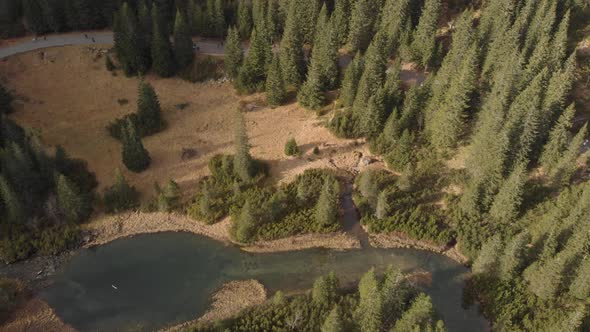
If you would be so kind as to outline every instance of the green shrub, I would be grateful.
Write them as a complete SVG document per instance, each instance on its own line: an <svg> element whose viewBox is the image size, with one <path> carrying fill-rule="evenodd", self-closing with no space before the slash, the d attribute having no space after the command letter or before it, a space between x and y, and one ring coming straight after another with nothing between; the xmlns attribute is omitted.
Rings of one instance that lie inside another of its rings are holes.
<svg viewBox="0 0 590 332"><path fill-rule="evenodd" d="M115 183L114 185L105 189L103 196L103 202L105 206L105 211L108 213L116 213L135 208L138 206L139 198L139 194L134 186L130 186L125 178L118 169L116 173Z"/></svg>
<svg viewBox="0 0 590 332"><path fill-rule="evenodd" d="M112 71L116 70L116 67L112 61L112 60L108 54L105 58L105 64L106 68L108 71Z"/></svg>
<svg viewBox="0 0 590 332"><path fill-rule="evenodd" d="M319 155L320 153L319 147L315 146L313 150L313 154L315 155Z"/></svg>
<svg viewBox="0 0 590 332"><path fill-rule="evenodd" d="M155 188L157 195L157 210L163 212L169 212L173 210L178 207L180 199L180 189L177 183L171 179L170 179L164 188L162 188L156 183Z"/></svg>
<svg viewBox="0 0 590 332"><path fill-rule="evenodd" d="M284 151L285 155L290 156L294 156L299 155L300 152L297 144L295 139L294 138L290 138L285 144Z"/></svg>

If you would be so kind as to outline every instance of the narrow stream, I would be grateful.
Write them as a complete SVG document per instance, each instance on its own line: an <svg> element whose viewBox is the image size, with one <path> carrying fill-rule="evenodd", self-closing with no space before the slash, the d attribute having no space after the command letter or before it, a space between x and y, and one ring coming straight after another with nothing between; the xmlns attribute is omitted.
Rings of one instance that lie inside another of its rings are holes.
<svg viewBox="0 0 590 332"><path fill-rule="evenodd" d="M407 273L430 271L432 278L431 284L425 286L425 291L432 296L433 302L447 325L449 331L486 331L487 323L475 307L465 310L461 307L462 289L469 270L444 256L428 252L408 249L384 249L368 248L360 250L337 251L317 249L267 254L251 254L208 238L185 233L159 233L118 240L103 246L82 250L54 277L53 284L40 294L55 310L59 317L81 331L119 331L132 330L149 331L193 319L203 314L209 306L211 293L230 280L257 279L268 289L270 297L276 290L291 291L309 289L316 277L334 271L345 285L357 281L372 265L381 271L390 264Z"/></svg>

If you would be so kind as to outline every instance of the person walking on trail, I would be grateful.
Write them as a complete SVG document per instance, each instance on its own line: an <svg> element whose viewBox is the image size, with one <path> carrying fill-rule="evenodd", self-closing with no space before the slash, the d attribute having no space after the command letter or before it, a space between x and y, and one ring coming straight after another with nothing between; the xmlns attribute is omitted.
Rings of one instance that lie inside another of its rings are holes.
<svg viewBox="0 0 590 332"><path fill-rule="evenodd" d="M96 38L92 37L92 42L95 43L95 39Z"/></svg>
<svg viewBox="0 0 590 332"><path fill-rule="evenodd" d="M86 34L84 34L84 36L87 40L88 39L88 35Z"/></svg>

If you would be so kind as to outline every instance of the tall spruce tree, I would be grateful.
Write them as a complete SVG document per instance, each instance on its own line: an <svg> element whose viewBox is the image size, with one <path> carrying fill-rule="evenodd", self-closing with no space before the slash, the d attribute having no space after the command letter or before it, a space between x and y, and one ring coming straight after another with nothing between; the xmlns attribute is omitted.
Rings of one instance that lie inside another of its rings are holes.
<svg viewBox="0 0 590 332"><path fill-rule="evenodd" d="M569 288L569 293L576 298L583 300L590 298L590 278L587 277L590 275L590 259L585 257L577 269L576 274Z"/></svg>
<svg viewBox="0 0 590 332"><path fill-rule="evenodd" d="M350 52L354 52L366 49L371 40L375 21L378 16L380 9L379 5L381 1L371 0L360 0L356 1L353 1L353 7L351 13L347 43L347 47Z"/></svg>
<svg viewBox="0 0 590 332"><path fill-rule="evenodd" d="M498 222L508 224L515 220L519 213L520 208L523 199L524 185L527 178L526 168L526 164L518 164L506 180L495 197L493 203L489 212L491 217Z"/></svg>
<svg viewBox="0 0 590 332"><path fill-rule="evenodd" d="M239 70L243 60L243 51L240 44L239 33L237 28L229 27L228 31L224 50L225 52L224 65L225 63L225 70L229 77L234 79L238 76ZM240 4L245 2L247 1L240 1Z"/></svg>
<svg viewBox="0 0 590 332"><path fill-rule="evenodd" d="M436 51L436 34L438 21L441 13L442 4L440 0L426 0L420 18L418 25L413 35L413 39L411 47L412 58L420 63L422 66L427 67L431 64Z"/></svg>
<svg viewBox="0 0 590 332"><path fill-rule="evenodd" d="M298 1L294 0L289 2L289 8L280 47L280 59L283 72L283 77L288 85L299 86L303 80L304 66L303 39L302 24L298 20Z"/></svg>
<svg viewBox="0 0 590 332"><path fill-rule="evenodd" d="M481 249L477 257L472 266L472 270L474 274L478 274L490 276L494 276L497 275L499 267L498 253L501 252L502 246L502 241L500 235L495 235L490 239L482 245Z"/></svg>
<svg viewBox="0 0 590 332"><path fill-rule="evenodd" d="M237 28L239 36L243 40L247 39L251 35L253 26L252 17L252 6L250 1L238 1L237 24Z"/></svg>
<svg viewBox="0 0 590 332"><path fill-rule="evenodd" d="M213 36L218 37L223 37L225 33L225 25L224 8L224 4L222 0L215 0L214 4L214 8L212 20L212 24Z"/></svg>
<svg viewBox="0 0 590 332"><path fill-rule="evenodd" d="M364 135L371 139L376 138L382 131L388 115L386 107L386 96L385 89L381 88L374 95L369 98L367 108L360 116L360 124L363 135Z"/></svg>
<svg viewBox="0 0 590 332"><path fill-rule="evenodd" d="M2 207L5 212L4 218L9 222L14 223L20 223L24 222L24 218L25 214L22 206L16 193L8 182L4 175L0 174L0 198L2 203Z"/></svg>
<svg viewBox="0 0 590 332"><path fill-rule="evenodd" d="M152 66L156 74L162 77L171 77L174 73L175 69L174 56L172 49L172 46L168 37L167 29L161 26L160 19L157 8L154 3L151 11L153 26L152 33L152 44L151 48Z"/></svg>
<svg viewBox="0 0 590 332"><path fill-rule="evenodd" d="M247 131L245 120L243 113L239 111L236 111L236 124L234 144L235 146L235 152L233 165L235 174L243 181L246 182L251 180L254 172L253 165L253 161L249 151L250 147L248 140Z"/></svg>
<svg viewBox="0 0 590 332"><path fill-rule="evenodd" d="M539 160L546 173L552 174L554 169L560 161L563 154L566 150L568 146L570 134L569 133L576 110L574 104L572 104L564 111L549 133L549 139L543 148L543 152Z"/></svg>
<svg viewBox="0 0 590 332"><path fill-rule="evenodd" d="M315 216L318 232L329 228L338 223L338 203L339 185L337 181L332 181L328 179L325 179L318 201L315 208Z"/></svg>
<svg viewBox="0 0 590 332"><path fill-rule="evenodd" d="M331 17L333 30L335 30L338 46L341 46L345 44L347 40L349 31L349 26L351 7L351 0L335 0L334 6L334 10Z"/></svg>
<svg viewBox="0 0 590 332"><path fill-rule="evenodd" d="M137 113L138 117L138 121L137 125L139 126L140 136L145 136L153 134L161 130L164 125L161 113L161 107L156 92L150 84L142 80L139 84L138 91Z"/></svg>
<svg viewBox="0 0 590 332"><path fill-rule="evenodd" d="M299 91L297 95L297 99L300 104L304 107L310 109L316 110L321 108L325 103L325 96L323 90L319 65L318 63L314 63L309 70L307 77L307 79Z"/></svg>
<svg viewBox="0 0 590 332"><path fill-rule="evenodd" d="M585 139L586 139L588 132L586 123L573 138L569 144L568 148L563 154L555 168L549 175L552 177L552 180L555 185L565 185L569 184L572 177L577 169L577 159L580 154L581 149Z"/></svg>
<svg viewBox="0 0 590 332"><path fill-rule="evenodd" d="M191 30L187 22L185 14L179 10L178 10L176 14L176 18L174 26L174 54L176 62L180 70L186 68L191 65L194 59L193 42L191 36Z"/></svg>
<svg viewBox="0 0 590 332"><path fill-rule="evenodd" d="M350 65L346 68L343 81L339 99L340 103L346 107L352 106L356 97L359 82L363 73L364 69L364 60L362 56L359 51L353 59Z"/></svg>
<svg viewBox="0 0 590 332"><path fill-rule="evenodd" d="M528 232L524 231L514 237L507 245L500 260L499 272L500 278L507 281L511 280L516 276L520 275L521 271L525 262L527 251L528 250L527 246L531 240L531 236Z"/></svg>
<svg viewBox="0 0 590 332"><path fill-rule="evenodd" d="M374 268L371 268L361 279L359 283L359 303L354 314L355 320L360 331L365 332L372 332L381 330L382 312L382 300L380 295L379 284L376 277Z"/></svg>
<svg viewBox="0 0 590 332"><path fill-rule="evenodd" d="M345 325L342 316L341 311L338 305L335 305L333 309L332 309L324 322L321 327L321 332L345 332Z"/></svg>
<svg viewBox="0 0 590 332"><path fill-rule="evenodd" d="M249 93L255 92L263 89L269 64L272 59L272 52L269 40L263 27L260 32L256 26L253 30L251 39L250 48L242 66L239 71L236 83L236 89Z"/></svg>
<svg viewBox="0 0 590 332"><path fill-rule="evenodd" d="M141 172L148 168L151 162L151 159L148 152L144 147L138 134L134 124L129 119L123 132L122 143L122 160L126 167L130 170L137 173Z"/></svg>
<svg viewBox="0 0 590 332"><path fill-rule="evenodd" d="M88 208L85 201L76 185L63 174L56 174L56 192L58 205L64 216L66 221L74 223L79 222L88 216Z"/></svg>
<svg viewBox="0 0 590 332"><path fill-rule="evenodd" d="M410 307L395 324L391 331L392 332L417 331L422 331L445 332L446 330L442 321L436 319L435 310L430 297L423 293L414 299Z"/></svg>
<svg viewBox="0 0 590 332"><path fill-rule="evenodd" d="M287 93L284 80L282 74L279 56L275 54L267 75L266 86L266 98L269 105L273 106L277 106L281 105L285 102L287 97Z"/></svg>

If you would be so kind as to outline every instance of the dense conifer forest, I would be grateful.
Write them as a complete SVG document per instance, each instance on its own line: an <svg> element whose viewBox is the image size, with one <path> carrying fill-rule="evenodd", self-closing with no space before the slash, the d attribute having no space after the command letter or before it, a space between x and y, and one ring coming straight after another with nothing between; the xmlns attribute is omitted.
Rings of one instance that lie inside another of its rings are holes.
<svg viewBox="0 0 590 332"><path fill-rule="evenodd" d="M119 67L129 76L152 73L161 77L183 76L195 66L192 36L224 39L224 71L240 94L265 93L267 103L274 107L294 102L325 117L325 125L338 137L367 140L372 152L386 160L388 170L366 171L356 177L354 199L369 232L400 232L412 238L443 246L455 244L472 262L473 275L466 293L466 302L479 301L496 331L590 331L589 301L590 297L590 183L588 179L588 128L572 89L590 60L576 51L580 30L589 24L588 4L580 0L213 0L107 0L6 0L0 8L0 23L11 36L27 30L42 33L113 27L116 58L107 60L107 67ZM75 245L76 224L89 217L97 183L83 161L69 158L61 148L50 154L43 150L35 134L19 127L3 114L11 113L11 95L0 86L0 198L0 255L5 262L26 258L33 252L52 253ZM195 219L213 223L228 215L233 219L232 237L242 243L310 232L329 232L340 228L337 219L341 183L334 173L312 169L279 188L265 183L266 164L251 157L243 115L236 114L235 155L218 155L209 162L210 176L199 183L195 197L183 209ZM443 331L427 298L405 288L394 300L384 288L397 286L400 278L387 273L382 281L370 273L362 279L359 294L340 292L333 275L317 282L311 297L275 298L271 304L244 313L231 322L230 331L287 329L294 312L305 313L309 331ZM140 83L138 113L113 122L107 130L123 144L122 157L128 169L139 172L150 166L150 157L140 138L165 130L156 93L148 83ZM121 176L107 194L111 212L138 207L136 193ZM167 210L176 196L174 185L159 191ZM416 84L407 84L402 77L409 63L420 78ZM285 146L286 155L298 155L297 144L294 140ZM450 160L459 160L460 167L450 167Z"/></svg>

